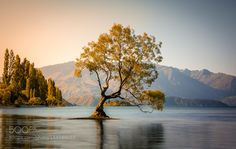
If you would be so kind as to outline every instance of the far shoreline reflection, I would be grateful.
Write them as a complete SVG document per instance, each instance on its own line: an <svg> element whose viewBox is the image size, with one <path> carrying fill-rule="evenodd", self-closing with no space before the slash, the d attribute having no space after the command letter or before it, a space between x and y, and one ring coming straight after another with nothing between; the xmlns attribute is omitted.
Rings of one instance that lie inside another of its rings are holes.
<svg viewBox="0 0 236 149"><path fill-rule="evenodd" d="M76 147L83 146L83 144L85 148L94 148L101 149L113 147L114 148L159 148L164 140L164 129L162 124L154 124L154 123L146 125L133 125L132 128L123 128L118 125L114 125L108 120L79 120L51 119L47 117L43 117L20 115L9 115L3 114L0 116L1 126L1 146L7 148L12 148L16 147L25 148L55 148ZM80 129L76 126L80 126L82 121L84 125L89 124L90 127L88 129L91 133L85 131L87 130ZM70 130L74 131L67 131L65 128L69 127L67 126L70 125ZM69 146L68 142L73 142ZM64 123L59 124L61 120ZM93 142L94 136L96 138ZM77 128L73 128L74 125Z"/></svg>
<svg viewBox="0 0 236 149"><path fill-rule="evenodd" d="M45 117L17 115L7 115L3 114L0 116L1 126L1 146L7 148L12 148L16 147L21 148L57 148L60 146L52 144L51 144L49 140L50 131L54 130L60 130L60 127L56 127L47 123L42 122L42 120L50 120L50 118Z"/></svg>

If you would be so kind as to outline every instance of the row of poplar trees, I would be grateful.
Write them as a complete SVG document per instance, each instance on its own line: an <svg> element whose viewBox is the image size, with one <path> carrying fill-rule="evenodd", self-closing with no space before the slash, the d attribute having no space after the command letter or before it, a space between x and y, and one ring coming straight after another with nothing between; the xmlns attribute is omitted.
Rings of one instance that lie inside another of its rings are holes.
<svg viewBox="0 0 236 149"><path fill-rule="evenodd" d="M4 60L4 65L2 78L2 82L0 88L0 100L3 105L9 105L13 104L20 105L41 105L58 106L62 106L62 94L59 88L55 86L55 82L51 79L46 80L41 71L41 70L35 68L34 63L30 63L25 57L22 62L18 54L15 57L13 50L10 51L6 48Z"/></svg>

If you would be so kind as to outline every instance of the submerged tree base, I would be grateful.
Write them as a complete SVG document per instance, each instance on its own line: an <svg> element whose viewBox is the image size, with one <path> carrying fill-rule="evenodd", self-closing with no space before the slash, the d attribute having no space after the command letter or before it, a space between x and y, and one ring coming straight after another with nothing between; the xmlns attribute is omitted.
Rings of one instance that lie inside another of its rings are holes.
<svg viewBox="0 0 236 149"><path fill-rule="evenodd" d="M76 118L68 118L68 120L94 120L98 121L107 120L121 120L118 118L108 118L110 117L106 118L99 118L85 117L78 117Z"/></svg>
<svg viewBox="0 0 236 149"><path fill-rule="evenodd" d="M101 111L96 111L92 113L90 117L85 117L75 118L71 118L72 120L76 119L80 119L81 121L81 119L88 120L99 120L97 121L104 120L114 120L117 118L110 118L110 117L106 115L106 114L103 110Z"/></svg>
<svg viewBox="0 0 236 149"><path fill-rule="evenodd" d="M103 111L96 111L91 114L90 118L99 119L109 119L110 117L106 115L107 114Z"/></svg>

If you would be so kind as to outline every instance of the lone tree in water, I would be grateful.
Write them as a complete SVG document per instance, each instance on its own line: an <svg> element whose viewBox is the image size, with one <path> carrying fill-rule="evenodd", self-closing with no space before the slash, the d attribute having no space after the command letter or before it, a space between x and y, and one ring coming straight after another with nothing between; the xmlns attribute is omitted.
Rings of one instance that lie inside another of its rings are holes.
<svg viewBox="0 0 236 149"><path fill-rule="evenodd" d="M96 107L95 112L90 116L93 118L104 118L108 117L104 111L104 104L107 100L114 99L122 99L131 102L139 107L143 104L148 104L154 109L161 110L163 106L164 98L164 94L159 91L151 90L152 95L156 92L155 94L159 94L161 95L149 96L150 91L145 91L144 88L145 85L149 86L157 79L158 75L156 68L157 64L162 61L161 52L160 54L161 43L156 43L155 37L151 36L144 32L143 35L136 35L133 30L129 27L125 27L120 24L114 24L108 33L104 33L99 36L98 41L89 42L87 46L83 47L83 51L81 54L79 59L77 59L76 64L75 74L78 78L82 76L82 70L87 69L89 70L91 74L95 74L96 75L101 95L100 101Z"/></svg>

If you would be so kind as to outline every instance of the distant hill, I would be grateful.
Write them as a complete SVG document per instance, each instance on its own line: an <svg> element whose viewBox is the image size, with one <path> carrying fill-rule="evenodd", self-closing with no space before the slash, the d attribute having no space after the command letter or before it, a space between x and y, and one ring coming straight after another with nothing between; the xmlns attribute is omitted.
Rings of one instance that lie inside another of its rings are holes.
<svg viewBox="0 0 236 149"><path fill-rule="evenodd" d="M229 96L231 97L226 97L222 99L221 98L221 102L222 102L228 105L229 106L235 106L236 108L236 96Z"/></svg>
<svg viewBox="0 0 236 149"><path fill-rule="evenodd" d="M67 106L75 106L73 104L64 99L62 99L62 105Z"/></svg>
<svg viewBox="0 0 236 149"><path fill-rule="evenodd" d="M222 90L226 91L229 95L235 95L236 91L236 77L234 76L229 75L222 73L213 73L208 70L204 69L200 71L198 70L191 71L187 69L186 68L183 72L190 77L199 81L206 85L207 85L215 89Z"/></svg>
<svg viewBox="0 0 236 149"><path fill-rule="evenodd" d="M159 77L153 84L152 88L158 88L162 90L169 96L174 96L194 99L192 98L199 99L217 99L225 97L230 96L236 95L236 84L235 86L236 77L229 75L221 73L213 73L205 69L203 70L199 70L191 71L187 69L183 70L178 69L176 68L163 66L159 66Z"/></svg>
<svg viewBox="0 0 236 149"><path fill-rule="evenodd" d="M163 66L158 66L159 76L157 80L155 81L151 87L153 89L160 89L168 96L180 97L186 99L221 99L225 98L229 96L236 96L236 77L229 75L221 73L214 73L207 70L196 70L192 71L187 69L183 70L171 67ZM98 85L95 76L90 75L89 71L84 71L82 74L83 78L78 78L74 77L74 62L68 62L66 63L48 66L41 68L43 73L46 78L52 78L60 88L63 93L63 97L68 101L80 105L95 105L98 101L100 95Z"/></svg>
<svg viewBox="0 0 236 149"><path fill-rule="evenodd" d="M69 62L67 63L59 64L45 67L41 68L41 69L43 73L46 78L54 78L55 81L57 86L62 90L63 98L65 98L68 102L80 105L96 105L99 98L98 86L96 80L93 78L94 76L91 77L89 72L87 71L83 72L83 78L78 78L74 77L74 64L73 62Z"/></svg>
<svg viewBox="0 0 236 149"><path fill-rule="evenodd" d="M186 99L178 97L167 97L166 99L165 106L170 107L228 107L228 105L222 102L217 100L205 99Z"/></svg>

